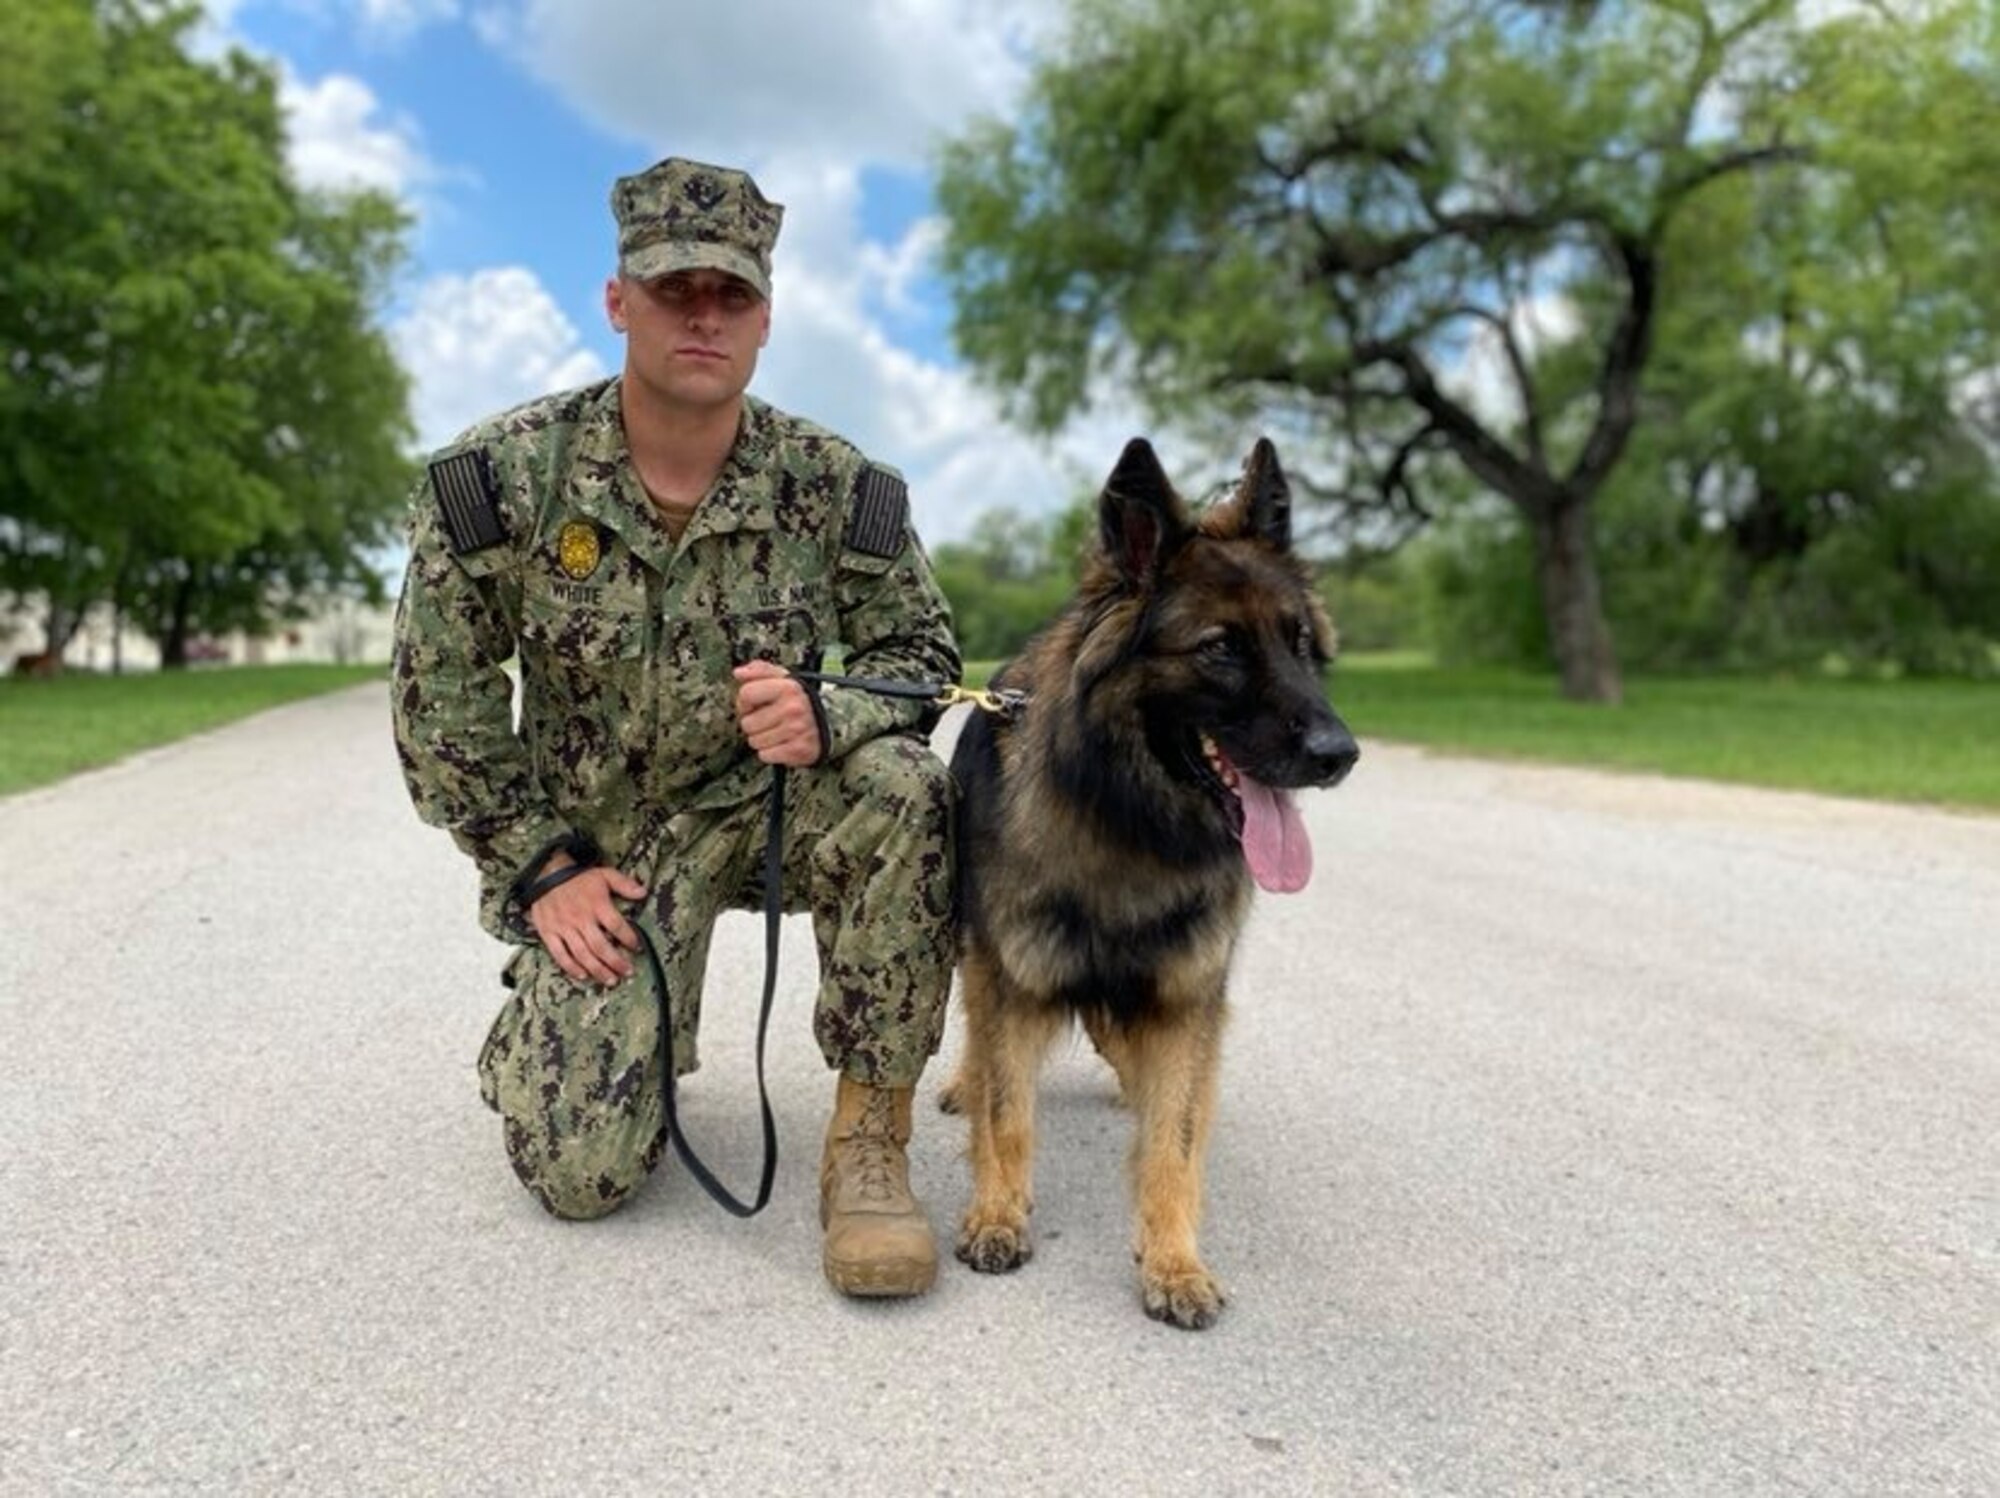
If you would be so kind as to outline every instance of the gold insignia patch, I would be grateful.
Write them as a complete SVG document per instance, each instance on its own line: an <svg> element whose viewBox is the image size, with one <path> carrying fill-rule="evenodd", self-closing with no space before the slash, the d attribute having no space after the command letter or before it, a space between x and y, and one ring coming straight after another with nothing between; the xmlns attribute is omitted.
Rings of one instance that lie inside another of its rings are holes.
<svg viewBox="0 0 2000 1498"><path fill-rule="evenodd" d="M601 549L597 527L589 522L571 521L563 526L558 538L558 558L561 568L570 578L580 581L587 579L594 573L601 559Z"/></svg>

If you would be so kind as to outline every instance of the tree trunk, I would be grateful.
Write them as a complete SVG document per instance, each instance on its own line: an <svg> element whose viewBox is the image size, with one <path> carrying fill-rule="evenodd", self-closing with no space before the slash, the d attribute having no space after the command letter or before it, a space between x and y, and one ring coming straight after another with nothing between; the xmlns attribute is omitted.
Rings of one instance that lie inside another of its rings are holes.
<svg viewBox="0 0 2000 1498"><path fill-rule="evenodd" d="M111 671L114 676L122 675L123 667L122 641L127 619L126 601L127 597L129 562L121 562L114 575L111 603Z"/></svg>
<svg viewBox="0 0 2000 1498"><path fill-rule="evenodd" d="M1615 705L1622 701L1622 682L1608 625L1604 616L1595 557L1592 508L1588 501L1569 497L1542 508L1531 517L1539 582L1552 653L1559 671L1563 695L1571 700Z"/></svg>
<svg viewBox="0 0 2000 1498"><path fill-rule="evenodd" d="M165 635L160 642L162 669L178 669L186 667L190 617L193 595L193 578L182 578L176 585Z"/></svg>
<svg viewBox="0 0 2000 1498"><path fill-rule="evenodd" d="M59 658L75 635L83 622L84 612L83 608L74 608L50 594L44 619L45 649L47 654Z"/></svg>

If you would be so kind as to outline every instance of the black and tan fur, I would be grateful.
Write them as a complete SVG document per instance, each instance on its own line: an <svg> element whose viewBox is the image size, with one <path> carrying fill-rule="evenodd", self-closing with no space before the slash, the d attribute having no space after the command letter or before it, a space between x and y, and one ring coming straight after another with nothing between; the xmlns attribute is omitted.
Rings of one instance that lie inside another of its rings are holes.
<svg viewBox="0 0 2000 1498"><path fill-rule="evenodd" d="M980 1272L1010 1271L1028 1260L1037 1073L1051 1042L1077 1018L1116 1072L1137 1124L1132 1157L1142 1298L1147 1314L1190 1329L1213 1324L1225 1296L1197 1252L1204 1152L1213 1116L1230 959L1254 889L1237 836L1241 812L1204 751L1203 736L1268 786L1332 785L1347 773L1359 751L1326 700L1322 677L1333 644L1330 624L1291 548L1289 493L1273 447L1260 440L1233 496L1192 520L1144 440L1129 443L1100 497L1100 546L1070 607L1005 670L999 684L1026 691L1029 704L1011 719L973 715L951 762L960 789L961 987L967 1037L961 1066L943 1102L969 1119L973 1193L958 1239L957 1256Z"/></svg>

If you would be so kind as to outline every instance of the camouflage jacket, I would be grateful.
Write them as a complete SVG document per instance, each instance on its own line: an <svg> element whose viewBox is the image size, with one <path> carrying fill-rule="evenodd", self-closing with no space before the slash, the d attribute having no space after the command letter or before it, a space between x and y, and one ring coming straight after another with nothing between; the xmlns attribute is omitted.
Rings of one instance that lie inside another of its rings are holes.
<svg viewBox="0 0 2000 1498"><path fill-rule="evenodd" d="M494 480L505 541L454 556L430 478L417 485L408 519L411 555L397 615L392 693L396 740L407 787L423 819L446 828L482 871L482 922L506 937L508 890L562 838L585 833L622 867L676 813L735 805L765 790L769 776L735 726L733 665L756 657L795 667L838 645L852 674L956 683L960 666L947 604L908 525L900 481L833 434L748 397L735 448L677 544L654 514L626 451L616 379L527 404L474 427L436 456L482 449ZM875 736L918 726L924 706L833 688L823 698L830 759ZM521 689L517 728L505 662L517 657ZM870 470L876 503L857 501Z"/></svg>

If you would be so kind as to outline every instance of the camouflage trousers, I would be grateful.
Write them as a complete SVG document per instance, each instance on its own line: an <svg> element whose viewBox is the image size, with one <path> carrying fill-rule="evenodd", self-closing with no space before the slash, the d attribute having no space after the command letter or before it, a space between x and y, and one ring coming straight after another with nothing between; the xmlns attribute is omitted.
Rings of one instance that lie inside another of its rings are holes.
<svg viewBox="0 0 2000 1498"><path fill-rule="evenodd" d="M952 961L950 783L946 768L920 739L890 736L868 742L834 764L789 772L782 862L785 909L811 911L821 973L813 1029L829 1066L870 1085L912 1086L941 1041ZM659 1062L659 1000L644 953L635 954L635 976L609 988L570 979L537 944L520 949L508 967L511 990L478 1060L482 1095L502 1116L505 1147L518 1177L551 1213L566 1218L596 1217L615 1209L656 1165L666 1146ZM695 1069L702 984L714 922L723 909L761 909L767 803L761 798L742 806L673 817L649 866L626 868L652 891L629 915L652 934L672 997L676 1073Z"/></svg>

